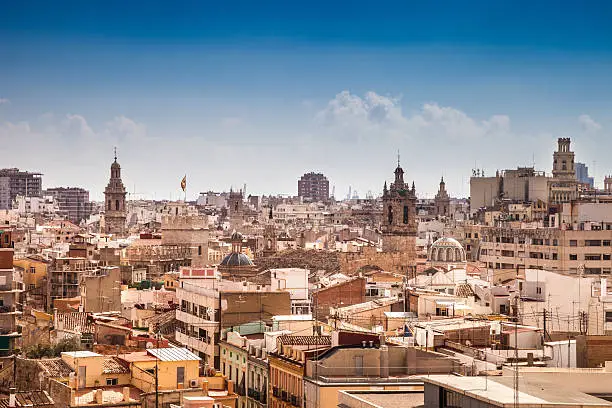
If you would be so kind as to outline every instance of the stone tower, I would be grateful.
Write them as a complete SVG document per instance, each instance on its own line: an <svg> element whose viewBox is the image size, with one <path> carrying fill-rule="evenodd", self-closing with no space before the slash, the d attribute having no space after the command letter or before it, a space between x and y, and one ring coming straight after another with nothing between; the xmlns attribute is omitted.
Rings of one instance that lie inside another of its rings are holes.
<svg viewBox="0 0 612 408"><path fill-rule="evenodd" d="M450 216L450 198L445 188L445 183L442 177L439 186L439 190L435 197L434 201L435 207L435 216Z"/></svg>
<svg viewBox="0 0 612 408"><path fill-rule="evenodd" d="M549 183L549 205L556 205L569 202L578 199L578 184L576 176L574 158L574 152L570 150L570 138L558 138L558 148L553 155L553 176Z"/></svg>
<svg viewBox="0 0 612 408"><path fill-rule="evenodd" d="M575 180L576 178L575 173L574 152L570 150L570 138L558 138L558 149L553 155L553 169L552 173L554 178L562 179Z"/></svg>
<svg viewBox="0 0 612 408"><path fill-rule="evenodd" d="M104 192L105 198L105 210L104 219L105 223L104 232L110 234L121 236L125 234L126 230L126 190L121 179L121 167L117 161L116 150L115 153L114 161L111 165L111 174L109 182Z"/></svg>
<svg viewBox="0 0 612 408"><path fill-rule="evenodd" d="M231 188L230 191L227 203L228 203L228 213L230 221L232 228L238 228L242 226L244 219L243 198L243 194L242 190L234 192Z"/></svg>
<svg viewBox="0 0 612 408"><path fill-rule="evenodd" d="M411 189L405 182L403 178L404 172L400 165L398 157L398 165L395 171L395 179L388 189L385 181L383 192L383 217L381 225L383 236L383 252L392 253L396 253L399 258L398 264L402 272L408 274L415 270L416 260L416 239L417 231L416 208L416 193L413 181Z"/></svg>
<svg viewBox="0 0 612 408"><path fill-rule="evenodd" d="M273 218L272 207L270 207L267 222L264 229L264 243L263 256L269 256L274 254L277 250L277 239L274 221Z"/></svg>

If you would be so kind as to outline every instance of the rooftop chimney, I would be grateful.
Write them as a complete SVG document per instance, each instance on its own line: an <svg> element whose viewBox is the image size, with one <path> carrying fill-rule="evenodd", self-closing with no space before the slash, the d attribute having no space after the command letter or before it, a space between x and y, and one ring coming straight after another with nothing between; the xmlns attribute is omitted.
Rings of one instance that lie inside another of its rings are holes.
<svg viewBox="0 0 612 408"><path fill-rule="evenodd" d="M123 401L125 402L129 402L130 400L130 388L128 387L123 387L122 391L123 397Z"/></svg>
<svg viewBox="0 0 612 408"><path fill-rule="evenodd" d="M9 391L9 400L8 407L11 408L15 408L16 406L16 388L10 388Z"/></svg>

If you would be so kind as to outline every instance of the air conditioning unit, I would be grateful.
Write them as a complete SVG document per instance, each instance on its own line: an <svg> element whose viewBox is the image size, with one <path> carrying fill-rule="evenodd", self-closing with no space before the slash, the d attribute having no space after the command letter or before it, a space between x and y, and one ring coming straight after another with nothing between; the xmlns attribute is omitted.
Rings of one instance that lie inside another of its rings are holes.
<svg viewBox="0 0 612 408"><path fill-rule="evenodd" d="M189 383L191 389L192 388L196 388L200 387L198 385L198 380L196 379L191 379Z"/></svg>

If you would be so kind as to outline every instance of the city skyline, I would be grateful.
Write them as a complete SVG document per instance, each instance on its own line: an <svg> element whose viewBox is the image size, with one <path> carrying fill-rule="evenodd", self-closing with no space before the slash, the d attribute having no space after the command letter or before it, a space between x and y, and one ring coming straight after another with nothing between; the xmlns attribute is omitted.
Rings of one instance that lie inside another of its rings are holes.
<svg viewBox="0 0 612 408"><path fill-rule="evenodd" d="M233 12L208 4L186 4L172 12L157 3L145 10L134 3L118 12L92 4L51 7L41 2L27 9L17 4L9 5L0 32L6 40L0 47L5 64L0 67L0 136L5 165L45 173L45 186L78 186L90 189L92 199L100 201L116 145L127 190L147 198L179 198L181 177L187 173L188 199L195 199L200 191L247 187L253 194L296 194L296 180L308 170L326 174L339 199L351 188L363 196L369 191L380 195L384 181L391 178L399 148L407 180L415 181L418 196L432 198L443 175L450 195L467 198L472 167L493 175L497 169L534 165L549 173L556 137L570 137L578 161L586 163L597 186L611 169L606 163L606 152L612 145L609 131L611 54L606 39L610 30L603 18L607 3L593 2L603 13L588 13L589 6L571 6L542 2L526 17L505 3L483 7L483 3L442 7L390 3L379 10L358 3L349 9L337 4L323 16L302 7L275 7L274 3L256 8L243 3ZM349 10L350 22L341 18Z"/></svg>

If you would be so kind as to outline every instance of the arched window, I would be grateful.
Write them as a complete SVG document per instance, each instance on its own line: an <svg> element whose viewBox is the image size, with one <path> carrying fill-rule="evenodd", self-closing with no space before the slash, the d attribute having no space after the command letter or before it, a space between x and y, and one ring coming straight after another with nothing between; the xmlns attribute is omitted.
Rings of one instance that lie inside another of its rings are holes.
<svg viewBox="0 0 612 408"><path fill-rule="evenodd" d="M112 201L110 200L109 199L107 209L110 210L112 209L112 203L111 205Z"/></svg>
<svg viewBox="0 0 612 408"><path fill-rule="evenodd" d="M563 160L562 163L562 170L567 170L567 164L566 160Z"/></svg>
<svg viewBox="0 0 612 408"><path fill-rule="evenodd" d="M118 212L120 209L120 202L121 201L117 200L115 202L115 208Z"/></svg>
<svg viewBox="0 0 612 408"><path fill-rule="evenodd" d="M409 214L409 210L408 206L404 206L403 209L403 222L404 224L408 224Z"/></svg>
<svg viewBox="0 0 612 408"><path fill-rule="evenodd" d="M388 207L388 222L390 226L393 222L393 212L392 207L390 204Z"/></svg>

